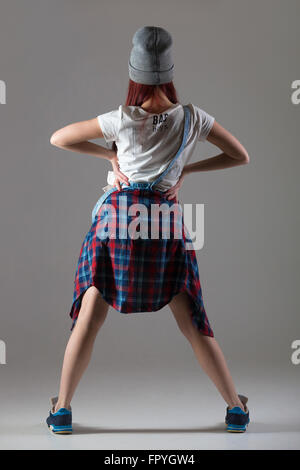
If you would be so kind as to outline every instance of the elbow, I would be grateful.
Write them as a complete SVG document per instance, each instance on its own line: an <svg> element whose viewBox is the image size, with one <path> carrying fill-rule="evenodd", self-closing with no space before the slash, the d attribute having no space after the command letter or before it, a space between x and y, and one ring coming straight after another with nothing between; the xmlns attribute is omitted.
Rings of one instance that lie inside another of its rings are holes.
<svg viewBox="0 0 300 470"><path fill-rule="evenodd" d="M56 132L54 132L51 136L50 141L51 145L59 147L64 145L61 138L60 138L58 133Z"/></svg>
<svg viewBox="0 0 300 470"><path fill-rule="evenodd" d="M56 133L55 133L51 135L50 140L51 145L56 146L57 146L58 142L58 137L57 139Z"/></svg>
<svg viewBox="0 0 300 470"><path fill-rule="evenodd" d="M250 162L250 158L246 150L242 152L239 157L240 164L243 165L248 164Z"/></svg>
<svg viewBox="0 0 300 470"><path fill-rule="evenodd" d="M247 152L242 156L242 157L241 161L243 165L248 164L250 162L250 158Z"/></svg>

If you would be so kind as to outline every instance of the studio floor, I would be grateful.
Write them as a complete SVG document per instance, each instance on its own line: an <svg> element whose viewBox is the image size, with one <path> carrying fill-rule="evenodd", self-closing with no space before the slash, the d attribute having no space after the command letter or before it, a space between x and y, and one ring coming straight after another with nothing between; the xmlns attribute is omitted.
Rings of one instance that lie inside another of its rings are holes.
<svg viewBox="0 0 300 470"><path fill-rule="evenodd" d="M38 389L32 385L37 383L33 373L32 380L24 380L23 387L17 387L14 378L7 376L5 383L11 387L2 387L1 412L0 449L104 449L108 450L145 449L179 449L300 449L299 373L296 367L279 376L275 371L266 373L252 369L248 376L239 372L239 383L243 385L239 392L248 395L251 422L245 434L231 434L226 432L224 424L225 404L203 373L196 376L189 370L168 369L160 378L156 369L140 372L122 372L112 375L107 371L98 374L95 366L87 374L72 402L73 412L73 434L62 436L52 435L44 422L49 411L48 398L53 389L54 375L48 381L40 381Z"/></svg>

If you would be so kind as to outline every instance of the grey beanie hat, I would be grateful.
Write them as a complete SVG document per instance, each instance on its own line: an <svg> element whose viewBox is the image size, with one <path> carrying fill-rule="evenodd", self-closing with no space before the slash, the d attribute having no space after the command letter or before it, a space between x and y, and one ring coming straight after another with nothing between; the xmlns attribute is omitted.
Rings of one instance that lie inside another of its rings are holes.
<svg viewBox="0 0 300 470"><path fill-rule="evenodd" d="M144 26L136 31L132 40L133 47L131 51L130 58L128 62L129 74L130 79L138 83L151 85L167 83L173 80L174 66L172 58L171 47L173 42L170 33L161 27L149 26Z"/></svg>

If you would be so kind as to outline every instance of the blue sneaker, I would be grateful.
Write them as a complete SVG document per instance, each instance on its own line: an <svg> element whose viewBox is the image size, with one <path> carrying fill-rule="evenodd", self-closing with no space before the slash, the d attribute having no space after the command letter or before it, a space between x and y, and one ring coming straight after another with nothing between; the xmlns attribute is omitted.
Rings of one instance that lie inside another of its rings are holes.
<svg viewBox="0 0 300 470"><path fill-rule="evenodd" d="M53 433L58 434L70 434L73 432L72 427L72 409L61 408L55 413L51 412L54 410L54 406L57 400L57 397L50 399L51 403L53 406L50 411L47 419L46 420L48 427Z"/></svg>
<svg viewBox="0 0 300 470"><path fill-rule="evenodd" d="M228 432L237 432L241 433L245 432L248 425L250 421L249 415L249 411L246 405L248 398L242 395L238 395L240 399L245 407L246 411L243 410L239 407L235 407L231 409L227 406L225 421L227 428L226 428Z"/></svg>

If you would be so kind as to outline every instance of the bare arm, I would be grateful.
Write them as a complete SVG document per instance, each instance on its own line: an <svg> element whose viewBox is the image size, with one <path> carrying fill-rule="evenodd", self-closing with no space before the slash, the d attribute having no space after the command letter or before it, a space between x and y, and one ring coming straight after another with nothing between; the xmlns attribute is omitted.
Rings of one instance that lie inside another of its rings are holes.
<svg viewBox="0 0 300 470"><path fill-rule="evenodd" d="M50 139L51 144L62 149L69 150L81 153L85 153L109 160L110 161L116 153L111 150L88 141L89 139L104 138L98 122L97 118L93 118L93 119L72 123L60 129L53 133Z"/></svg>
<svg viewBox="0 0 300 470"><path fill-rule="evenodd" d="M111 163L115 174L118 179L116 184L120 190L119 181L123 181L129 185L127 176L120 172L118 163L117 154L112 149L108 149L100 145L90 142L89 139L95 139L104 137L97 118L93 118L88 120L72 123L60 129L53 133L50 139L51 144L62 149L69 150L76 152L83 153L106 159Z"/></svg>
<svg viewBox="0 0 300 470"><path fill-rule="evenodd" d="M199 161L185 166L183 172L186 174L199 171L206 171L222 169L242 165L249 163L249 155L244 147L232 134L215 121L207 138L207 141L219 147L222 152L216 156Z"/></svg>
<svg viewBox="0 0 300 470"><path fill-rule="evenodd" d="M223 152L215 156L193 163L185 165L178 181L174 186L165 192L167 199L172 199L177 197L179 189L183 182L185 175L200 171L207 171L223 169L246 164L250 161L248 153L242 144L228 131L224 128L216 121L215 121L206 140L217 146Z"/></svg>

